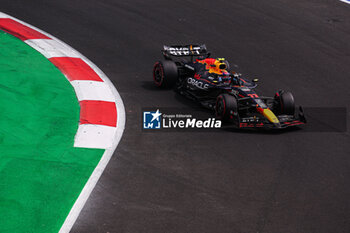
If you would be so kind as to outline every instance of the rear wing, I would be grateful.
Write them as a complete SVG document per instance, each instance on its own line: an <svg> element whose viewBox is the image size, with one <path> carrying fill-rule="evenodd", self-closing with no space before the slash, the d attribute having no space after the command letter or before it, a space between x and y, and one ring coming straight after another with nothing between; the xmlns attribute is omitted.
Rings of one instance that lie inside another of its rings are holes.
<svg viewBox="0 0 350 233"><path fill-rule="evenodd" d="M190 57L197 56L209 56L209 54L205 45L205 44L201 45L187 45L181 46L183 45L178 45L168 46L164 45L162 52L164 56L166 59L170 59L170 56L181 57L192 56Z"/></svg>

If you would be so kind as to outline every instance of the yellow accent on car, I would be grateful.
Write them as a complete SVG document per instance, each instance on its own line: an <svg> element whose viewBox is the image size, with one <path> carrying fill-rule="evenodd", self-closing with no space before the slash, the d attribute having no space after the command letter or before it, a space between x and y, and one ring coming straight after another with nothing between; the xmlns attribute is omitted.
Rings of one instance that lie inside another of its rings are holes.
<svg viewBox="0 0 350 233"><path fill-rule="evenodd" d="M279 123L279 121L277 117L275 115L271 110L267 108L268 109L263 109L263 115L272 123Z"/></svg>

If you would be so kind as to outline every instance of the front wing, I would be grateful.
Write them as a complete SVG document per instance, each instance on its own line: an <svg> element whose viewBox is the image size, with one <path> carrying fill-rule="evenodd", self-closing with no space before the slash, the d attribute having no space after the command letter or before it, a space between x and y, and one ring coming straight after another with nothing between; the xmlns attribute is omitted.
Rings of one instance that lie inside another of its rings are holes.
<svg viewBox="0 0 350 233"><path fill-rule="evenodd" d="M237 127L240 128L271 128L280 129L294 126L298 126L306 124L306 120L304 115L302 109L301 110L297 116L291 115L277 115L277 119L278 118L280 123L276 124L270 122L265 118L262 116L257 115L257 116L242 117L238 117Z"/></svg>

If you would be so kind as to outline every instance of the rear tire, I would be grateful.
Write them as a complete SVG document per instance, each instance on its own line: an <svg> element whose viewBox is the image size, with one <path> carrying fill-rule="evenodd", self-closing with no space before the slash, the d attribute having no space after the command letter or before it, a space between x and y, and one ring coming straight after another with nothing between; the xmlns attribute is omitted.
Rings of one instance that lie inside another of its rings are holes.
<svg viewBox="0 0 350 233"><path fill-rule="evenodd" d="M228 94L220 94L217 98L215 109L216 115L218 118L225 122L230 122L234 121L235 114L239 114L237 112L237 102L236 98Z"/></svg>
<svg viewBox="0 0 350 233"><path fill-rule="evenodd" d="M160 61L156 62L153 68L153 77L154 83L157 87L164 88L170 88L174 86L178 79L178 69L175 63L175 62L168 60L163 60L165 61Z"/></svg>
<svg viewBox="0 0 350 233"><path fill-rule="evenodd" d="M290 115L294 115L295 111L295 105L294 98L291 92L278 91L275 95L275 105L274 109L277 114L283 114Z"/></svg>

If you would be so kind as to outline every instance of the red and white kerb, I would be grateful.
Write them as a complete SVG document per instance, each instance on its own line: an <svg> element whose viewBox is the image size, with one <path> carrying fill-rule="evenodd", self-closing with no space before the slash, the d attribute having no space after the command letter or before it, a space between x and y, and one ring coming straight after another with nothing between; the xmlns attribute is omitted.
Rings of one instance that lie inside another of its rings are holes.
<svg viewBox="0 0 350 233"><path fill-rule="evenodd" d="M22 40L42 54L60 70L65 76L73 87L80 104L80 118L79 127L75 137L74 147L97 148L106 149L112 147L118 124L118 104L117 99L111 88L111 83L104 80L99 69L78 52L55 38L35 28L4 14L0 13L0 29Z"/></svg>
<svg viewBox="0 0 350 233"><path fill-rule="evenodd" d="M73 87L80 105L80 118L78 130L75 136L74 147L95 148L105 149L102 157L92 173L74 204L60 229L59 233L66 233L70 231L98 180L102 174L114 152L122 136L125 125L125 112L123 103L121 98L114 86L104 73L94 64L81 54L63 42L49 34L37 28L8 15L0 12L0 30L5 31L22 40L45 56L50 61L63 73Z"/></svg>

